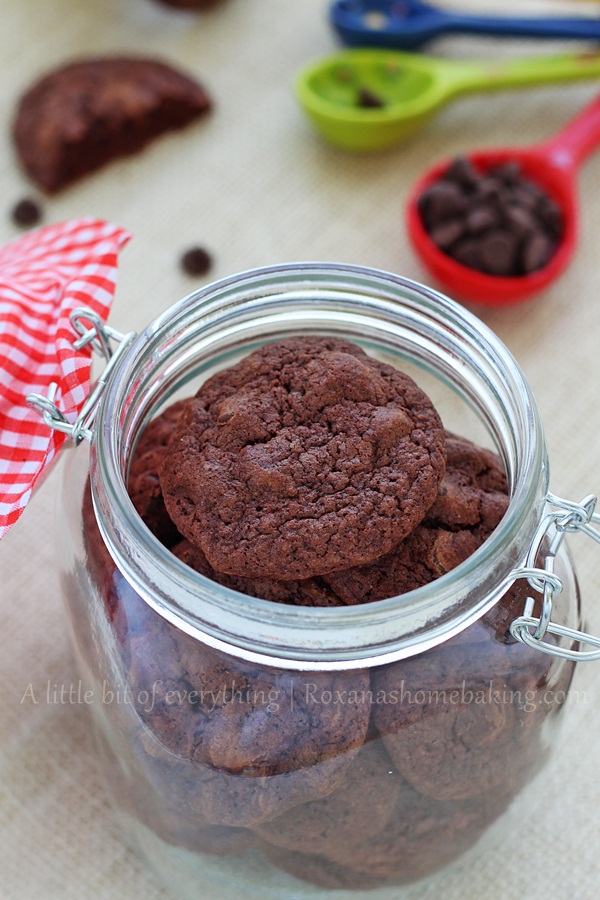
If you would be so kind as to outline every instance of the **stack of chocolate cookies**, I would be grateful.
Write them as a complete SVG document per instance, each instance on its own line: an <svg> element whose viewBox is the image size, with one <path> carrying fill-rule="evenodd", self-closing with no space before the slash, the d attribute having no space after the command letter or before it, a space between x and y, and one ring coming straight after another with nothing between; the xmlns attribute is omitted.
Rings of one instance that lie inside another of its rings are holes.
<svg viewBox="0 0 600 900"><path fill-rule="evenodd" d="M86 532L90 564L113 627L132 704L129 713L130 776L118 791L130 810L167 842L197 851L224 854L258 848L272 864L302 879L333 888L366 888L387 882L407 882L435 870L470 846L538 769L544 752L541 727L556 707L546 699L552 660L513 640L507 626L523 610L525 591L517 585L481 620L438 648L385 666L336 672L297 672L252 664L198 643L151 610L120 577L102 545L87 498ZM211 580L249 596L286 604L333 607L375 602L422 586L452 570L480 547L502 519L509 503L505 473L496 455L446 431L431 401L408 376L339 338L296 338L269 344L204 383L196 396L172 405L144 429L131 461L128 485L132 503L150 530L181 560ZM560 671L560 688L568 687L573 667L566 663Z"/></svg>

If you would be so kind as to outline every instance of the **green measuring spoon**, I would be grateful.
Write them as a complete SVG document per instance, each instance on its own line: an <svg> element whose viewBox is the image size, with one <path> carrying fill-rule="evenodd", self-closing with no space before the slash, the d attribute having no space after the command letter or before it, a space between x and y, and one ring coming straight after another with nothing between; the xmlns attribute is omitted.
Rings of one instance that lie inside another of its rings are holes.
<svg viewBox="0 0 600 900"><path fill-rule="evenodd" d="M333 144L350 150L371 151L387 148L404 140L425 124L444 104L458 96L474 91L487 91L590 78L600 76L600 53L587 53L494 62L449 60L416 53L367 49L344 51L310 64L299 73L295 84L298 100L308 117L322 135Z"/></svg>

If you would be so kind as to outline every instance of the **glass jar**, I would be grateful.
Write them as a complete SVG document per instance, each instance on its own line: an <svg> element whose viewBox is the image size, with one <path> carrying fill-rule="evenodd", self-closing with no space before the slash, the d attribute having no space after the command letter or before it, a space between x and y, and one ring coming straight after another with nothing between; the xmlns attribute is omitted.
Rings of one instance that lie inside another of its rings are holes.
<svg viewBox="0 0 600 900"><path fill-rule="evenodd" d="M542 427L532 392L510 353L484 325L457 304L422 286L387 273L350 266L310 264L259 269L205 287L169 309L134 340L124 342L76 434L90 437L89 454L82 446L66 454L64 497L69 539L61 531L62 577L79 667L94 701L89 704L106 785L131 839L177 897L322 897L347 888L375 897L398 898L398 886L428 876L472 847L539 772L554 741L573 671L580 614L576 578L557 532L571 529L583 507L567 505L548 517L548 467ZM270 340L306 334L342 336L409 373L431 397L447 429L496 449L506 469L510 495L507 512L489 538L456 568L431 583L396 597L356 606L309 608L253 599L214 582L181 563L143 524L126 491L128 465L144 425L174 399L191 394L203 380Z"/></svg>

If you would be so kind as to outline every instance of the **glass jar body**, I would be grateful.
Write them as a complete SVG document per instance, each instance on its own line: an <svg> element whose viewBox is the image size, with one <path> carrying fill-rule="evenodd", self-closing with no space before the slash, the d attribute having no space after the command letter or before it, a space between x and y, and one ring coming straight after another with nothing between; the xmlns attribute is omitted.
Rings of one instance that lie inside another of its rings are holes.
<svg viewBox="0 0 600 900"><path fill-rule="evenodd" d="M543 447L532 448L509 401L492 410L488 395L460 371L451 379L469 399L495 438L510 476L512 517L496 541L487 541L479 556L427 588L373 606L345 619L335 610L301 610L319 620L318 640L305 635L302 617L268 603L257 620L247 598L233 597L198 577L192 585L199 605L216 588L216 611L190 608L178 561L165 551L158 570L150 569L135 536L140 526L131 509L113 502L108 444L113 439L115 412L101 414L90 467L82 447L71 453L66 472L69 539L64 546L63 581L79 666L96 702L89 704L107 788L133 839L177 897L309 897L346 889L397 898L399 886L433 874L472 847L539 772L553 744L574 664L529 648L510 637L509 623L521 614L530 589L522 579L507 589L503 577L523 560L543 508L547 474ZM172 360L186 355L184 338L171 342L165 322L153 330L174 349L171 361L159 354L162 379L133 366L129 379L134 386L120 410L120 446L114 456L124 481L132 448L143 423L185 379ZM327 283L311 278L305 297L296 282L288 286L293 306L284 322L279 306L266 326L255 313L247 346L293 330L300 333L316 319L320 333L329 333L323 311L335 322L341 299L331 295L338 273ZM571 628L579 625L579 599L572 567L562 551L555 566L564 586L552 615ZM217 350L209 355L221 365L241 348L236 325L248 311L244 309L216 311ZM368 302L376 287L361 273L355 289ZM262 630L271 619L273 632L283 618L275 652ZM427 354L412 335L404 343L415 347L414 360L421 366ZM352 339L364 333L346 317L342 331ZM258 298L256 286L244 289L244 302ZM382 609L387 616L384 629L375 620ZM247 630L240 628L236 617L248 616ZM390 353L381 339L375 352ZM387 322L380 308L382 337Z"/></svg>

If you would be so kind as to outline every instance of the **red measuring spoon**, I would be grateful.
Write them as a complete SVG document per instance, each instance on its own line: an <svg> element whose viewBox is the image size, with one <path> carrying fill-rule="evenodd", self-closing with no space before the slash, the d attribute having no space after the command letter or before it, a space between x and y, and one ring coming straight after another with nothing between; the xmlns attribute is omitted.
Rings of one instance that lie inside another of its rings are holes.
<svg viewBox="0 0 600 900"><path fill-rule="evenodd" d="M418 199L425 190L442 176L449 167L451 160L441 162L426 172L413 188L407 204L407 226L410 239L418 255L431 274L449 292L463 299L494 306L510 305L530 297L544 289L560 276L568 264L575 250L578 233L578 205L576 175L578 165L600 144L600 96L580 112L567 126L551 139L529 147L497 148L477 151L465 155L481 173L511 161L519 163L524 176L538 185L557 203L563 214L564 229L558 248L545 267L526 275L515 277L504 277L489 275L464 266L448 256L437 247L426 232L418 208Z"/></svg>

